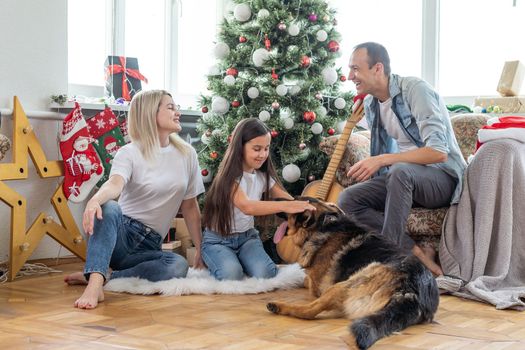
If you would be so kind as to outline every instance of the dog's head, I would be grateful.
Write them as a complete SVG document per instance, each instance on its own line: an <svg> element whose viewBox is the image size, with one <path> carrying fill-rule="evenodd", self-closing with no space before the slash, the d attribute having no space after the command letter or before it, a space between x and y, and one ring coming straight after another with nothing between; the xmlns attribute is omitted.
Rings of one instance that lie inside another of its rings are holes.
<svg viewBox="0 0 525 350"><path fill-rule="evenodd" d="M278 229L274 236L274 242L278 243L285 234L292 237L293 242L299 246L303 245L313 232L322 231L322 227L344 216L344 212L336 205L332 203L322 201L318 199L310 197L297 197L296 200L309 201L311 205L317 209L315 210L306 210L301 213L290 214L282 213L276 214L286 220Z"/></svg>

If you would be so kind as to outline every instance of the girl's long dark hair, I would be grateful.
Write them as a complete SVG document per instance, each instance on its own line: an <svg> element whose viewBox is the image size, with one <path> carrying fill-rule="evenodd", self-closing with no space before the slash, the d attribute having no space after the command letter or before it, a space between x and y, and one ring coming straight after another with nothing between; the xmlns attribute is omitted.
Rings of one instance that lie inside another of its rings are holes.
<svg viewBox="0 0 525 350"><path fill-rule="evenodd" d="M218 172L209 190L206 195L203 217L204 226L222 235L227 235L231 234L231 225L233 218L234 206L233 201L234 191L231 191L243 174L243 150L246 143L255 138L268 134L270 130L263 122L256 118L248 118L240 121L236 126L233 132L232 139L221 162ZM266 181L266 188L262 200L269 200L269 192L270 178L272 178L281 186L271 159L270 154L259 170L265 173Z"/></svg>

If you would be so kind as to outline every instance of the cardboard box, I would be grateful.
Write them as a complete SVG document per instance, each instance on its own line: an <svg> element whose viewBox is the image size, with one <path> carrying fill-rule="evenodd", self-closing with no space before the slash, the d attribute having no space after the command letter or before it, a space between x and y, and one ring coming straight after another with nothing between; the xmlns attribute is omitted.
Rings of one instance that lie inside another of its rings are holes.
<svg viewBox="0 0 525 350"><path fill-rule="evenodd" d="M525 66L519 61L506 61L497 87L497 91L503 96L518 96L520 92L525 74Z"/></svg>
<svg viewBox="0 0 525 350"><path fill-rule="evenodd" d="M499 106L501 109L501 113L525 113L525 96L516 96L514 97L479 97L475 99L474 106L480 106L484 108L488 108L491 106Z"/></svg>

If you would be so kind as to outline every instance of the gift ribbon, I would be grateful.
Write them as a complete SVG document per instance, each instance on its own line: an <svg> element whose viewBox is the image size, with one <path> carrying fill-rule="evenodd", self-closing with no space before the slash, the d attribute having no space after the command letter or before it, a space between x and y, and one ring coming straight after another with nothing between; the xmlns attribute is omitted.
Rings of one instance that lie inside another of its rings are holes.
<svg viewBox="0 0 525 350"><path fill-rule="evenodd" d="M147 78L140 73L138 69L131 69L126 67L126 58L119 55L120 65L116 64L109 65L106 69L106 81L110 75L114 74L123 73L122 84L122 96L125 100L130 101L131 99L129 90L128 85L126 81L126 76L129 76L145 82L148 82Z"/></svg>

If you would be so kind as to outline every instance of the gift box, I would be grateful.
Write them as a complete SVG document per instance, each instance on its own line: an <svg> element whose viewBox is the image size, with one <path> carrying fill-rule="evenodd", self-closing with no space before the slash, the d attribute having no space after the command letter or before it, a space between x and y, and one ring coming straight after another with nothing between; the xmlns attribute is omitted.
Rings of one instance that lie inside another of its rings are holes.
<svg viewBox="0 0 525 350"><path fill-rule="evenodd" d="M525 96L515 96L511 97L479 97L475 99L474 106L480 106L487 109L492 107L498 106L500 113L520 113L525 112Z"/></svg>
<svg viewBox="0 0 525 350"><path fill-rule="evenodd" d="M519 95L525 75L525 66L519 61L506 61L497 87L497 91L503 96L515 96Z"/></svg>
<svg viewBox="0 0 525 350"><path fill-rule="evenodd" d="M120 98L130 101L134 95L142 89L142 81L147 82L147 78L140 73L137 58L118 56L108 56L105 63L105 95L109 97L113 96L115 99Z"/></svg>

